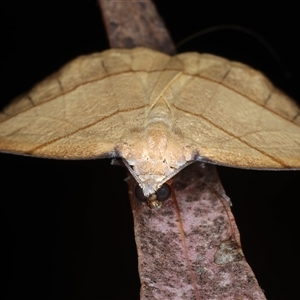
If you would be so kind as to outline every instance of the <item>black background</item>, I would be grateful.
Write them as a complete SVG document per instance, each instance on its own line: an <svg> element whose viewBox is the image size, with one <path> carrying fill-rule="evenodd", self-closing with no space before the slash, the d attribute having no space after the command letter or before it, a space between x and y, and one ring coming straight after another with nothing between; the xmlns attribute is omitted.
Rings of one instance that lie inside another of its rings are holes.
<svg viewBox="0 0 300 300"><path fill-rule="evenodd" d="M58 161L1 154L1 246L2 250L1 269L5 276L5 290L8 299L18 299L28 296L32 299L139 299L139 283L132 220L125 181L126 169L110 166L109 160L78 161ZM207 27L224 24L235 24L253 30L265 38L272 45L292 75L287 78L280 65L259 41L244 33L225 30L199 37L179 48L178 52L193 51L212 53L249 64L265 73L279 87L299 102L300 96L298 71L300 66L299 23L297 1L154 1L176 43L191 34ZM76 56L104 50L109 47L96 1L1 1L1 53L1 107L11 99L26 90ZM244 253L268 299L296 299L298 288L296 276L299 250L296 243L299 238L298 209L300 177L299 171L288 172L250 171L218 167L222 183L233 203L233 211L240 230Z"/></svg>

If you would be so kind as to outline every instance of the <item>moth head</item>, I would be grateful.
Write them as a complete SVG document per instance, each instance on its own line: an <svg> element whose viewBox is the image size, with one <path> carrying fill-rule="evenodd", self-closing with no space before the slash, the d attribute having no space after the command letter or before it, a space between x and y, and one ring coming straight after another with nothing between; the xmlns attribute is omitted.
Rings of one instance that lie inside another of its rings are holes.
<svg viewBox="0 0 300 300"><path fill-rule="evenodd" d="M132 137L132 139L124 143L118 150L119 155L123 158L124 163L127 167L143 191L145 196L148 196L153 194L168 180L193 161L195 157L191 147L188 146L174 135L165 125L158 123L160 124L153 124L147 131L139 136Z"/></svg>
<svg viewBox="0 0 300 300"><path fill-rule="evenodd" d="M143 192L146 197L155 193L165 182L171 178L176 174L182 169L194 161L183 161L179 163L177 162L170 164L167 159L157 160L151 160L150 158L147 160L138 160L134 159L130 160L123 159L124 163L127 167L130 172L136 180Z"/></svg>

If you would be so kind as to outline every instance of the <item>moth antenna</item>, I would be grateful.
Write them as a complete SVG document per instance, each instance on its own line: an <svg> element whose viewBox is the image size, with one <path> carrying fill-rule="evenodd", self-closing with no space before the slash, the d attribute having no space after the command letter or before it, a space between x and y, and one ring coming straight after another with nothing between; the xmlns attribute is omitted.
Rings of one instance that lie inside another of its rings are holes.
<svg viewBox="0 0 300 300"><path fill-rule="evenodd" d="M248 28L242 26L231 24L224 24L222 25L212 26L194 33L183 39L178 43L175 45L177 49L186 43L200 36L218 31L225 30L233 30L245 33L259 41L267 50L276 61L280 67L283 73L285 78L288 80L292 78L292 74L287 68L285 64L282 59L278 53L274 48L263 36L256 32Z"/></svg>

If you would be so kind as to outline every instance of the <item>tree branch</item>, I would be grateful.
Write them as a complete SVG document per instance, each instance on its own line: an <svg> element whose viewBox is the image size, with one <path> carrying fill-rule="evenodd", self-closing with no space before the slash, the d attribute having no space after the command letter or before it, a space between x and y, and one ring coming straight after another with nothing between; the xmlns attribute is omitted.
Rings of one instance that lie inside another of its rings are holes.
<svg viewBox="0 0 300 300"><path fill-rule="evenodd" d="M134 219L135 233L139 262L139 272L141 283L141 299L265 299L264 295L259 286L251 269L247 263L241 249L239 234L232 214L230 210L230 205L219 179L214 166L195 163L186 168L173 178L171 199L166 201L160 211L152 210L146 205L137 201L134 192L136 181L131 177L129 181L129 193ZM175 53L173 44L170 37L151 1L108 1L98 0L102 8L102 12L111 47L131 48L138 46L145 46L171 54Z"/></svg>

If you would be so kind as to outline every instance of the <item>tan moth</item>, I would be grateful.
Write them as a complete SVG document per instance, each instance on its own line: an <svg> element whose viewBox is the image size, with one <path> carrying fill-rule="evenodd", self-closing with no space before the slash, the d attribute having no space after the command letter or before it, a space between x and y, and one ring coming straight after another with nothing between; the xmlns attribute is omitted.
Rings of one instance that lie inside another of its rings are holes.
<svg viewBox="0 0 300 300"><path fill-rule="evenodd" d="M0 151L17 154L64 159L82 159L112 157L121 157L147 196L151 195L165 182L186 166L194 161L200 161L241 168L278 170L289 169L300 169L300 109L294 101L273 86L267 78L260 72L242 64L209 54L187 53L171 56L145 48L111 49L103 52L77 58L66 65L60 70L35 86L26 94L19 97L6 107L0 115Z"/></svg>

